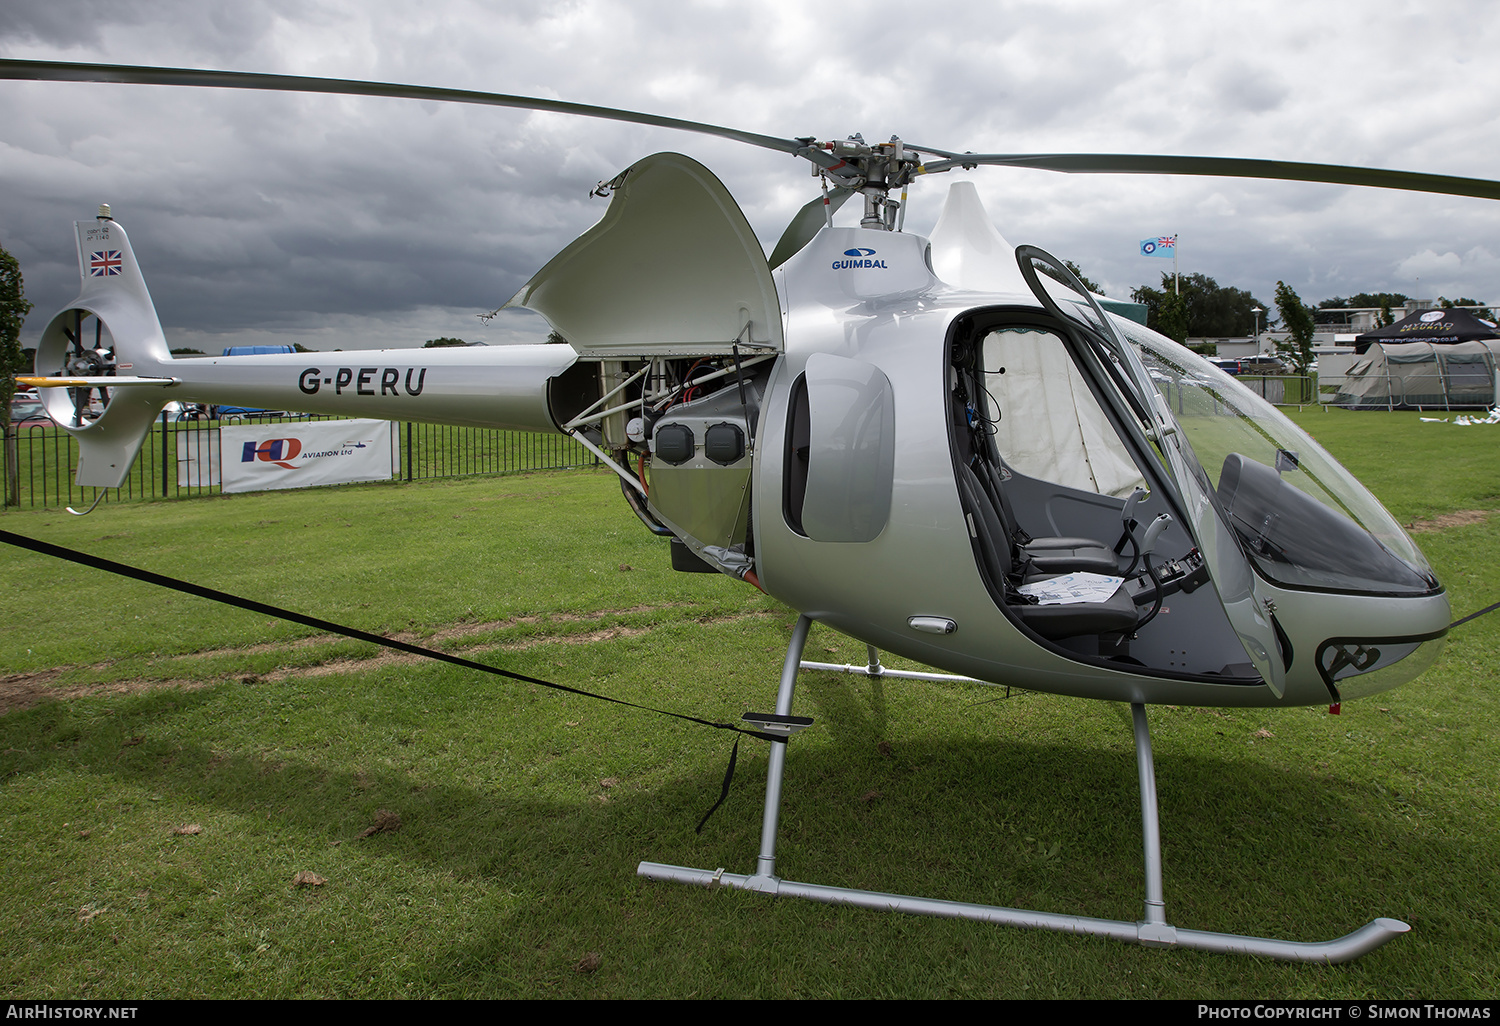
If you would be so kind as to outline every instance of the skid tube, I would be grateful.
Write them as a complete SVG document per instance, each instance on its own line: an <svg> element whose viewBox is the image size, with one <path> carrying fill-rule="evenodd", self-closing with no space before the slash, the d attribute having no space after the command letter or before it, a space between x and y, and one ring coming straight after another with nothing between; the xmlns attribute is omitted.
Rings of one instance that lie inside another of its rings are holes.
<svg viewBox="0 0 1500 1026"><path fill-rule="evenodd" d="M728 887L831 904L948 918L958 918L1009 926L1106 937L1148 947L1183 948L1295 961L1333 964L1353 960L1411 929L1404 921L1380 917L1346 936L1322 942L1300 942L1175 928L1166 921L1154 765L1144 705L1131 704L1140 791L1146 893L1142 921L1128 922L789 881L775 875L775 846L787 744L774 744L770 752L760 852L754 874L739 874L645 862L638 864L637 875L647 879L714 887ZM783 668L776 709L781 716L790 716L797 672L802 668L861 673L871 676L897 676L898 672L883 670L872 647L869 668L832 666L800 662L812 620L802 615L796 623ZM904 677L934 680L969 680L948 675L900 673Z"/></svg>

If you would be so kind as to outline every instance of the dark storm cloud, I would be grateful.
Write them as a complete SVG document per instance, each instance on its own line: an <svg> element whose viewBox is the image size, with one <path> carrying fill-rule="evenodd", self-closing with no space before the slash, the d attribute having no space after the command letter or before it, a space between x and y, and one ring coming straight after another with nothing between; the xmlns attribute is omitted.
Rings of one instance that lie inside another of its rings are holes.
<svg viewBox="0 0 1500 1026"><path fill-rule="evenodd" d="M65 49L107 47L118 29L162 29L179 45L219 59L231 59L243 52L249 41L263 35L276 16L289 14L309 5L295 2L203 3L196 0L24 0L6 5L4 18L0 20L0 40L39 42Z"/></svg>
<svg viewBox="0 0 1500 1026"><path fill-rule="evenodd" d="M92 214L92 203L107 198L131 232L167 329L213 324L218 330L287 324L349 310L373 316L431 305L489 309L505 301L556 248L559 230L577 234L603 212L604 204L587 200L588 189L610 165L591 157L560 176L572 195L560 197L512 168L524 163L567 166L570 156L522 134L508 139L474 114L365 100L199 93L141 113L128 88L100 102L104 118L65 113L61 129L35 133L42 158L30 167L11 167L8 178L29 178L34 200L22 209L0 200L6 233L47 240L38 250L46 280L28 260L28 278L40 310L63 305L76 285L67 221ZM116 141L99 148L89 142L99 120L118 131ZM70 184L53 189L59 165ZM499 112L517 126L525 115Z"/></svg>
<svg viewBox="0 0 1500 1026"><path fill-rule="evenodd" d="M21 0L0 19L0 49L6 56L153 63L400 81L540 95L644 110L780 135L901 137L958 150L1206 153L1356 163L1483 176L1495 165L1493 112L1440 61L1414 78L1388 60L1402 45L1376 25L1401 23L1401 9L1376 6L1365 29L1309 4L1219 5L1084 2L868 6L854 12L787 4L572 2L498 5L442 0L415 6L379 0L249 0L235 5ZM554 115L399 101L78 84L1 83L0 241L20 257L37 310L26 329L34 334L78 287L69 224L107 199L130 231L168 333L356 330L362 341L408 337L439 310L458 324L505 301L530 274L605 211L587 190L651 151L676 148L701 160L724 180L767 246L817 185L794 159L703 137ZM1303 275L1303 284L1389 278L1421 265L1451 275L1455 291L1490 294L1486 245L1500 225L1491 205L1304 184L986 171L972 175L1006 237L1068 254L1122 293L1160 270L1134 256L1139 237L1180 231L1195 269L1266 296L1276 279ZM916 182L907 227L930 230L952 175ZM1480 5L1435 16L1482 50L1500 41Z"/></svg>

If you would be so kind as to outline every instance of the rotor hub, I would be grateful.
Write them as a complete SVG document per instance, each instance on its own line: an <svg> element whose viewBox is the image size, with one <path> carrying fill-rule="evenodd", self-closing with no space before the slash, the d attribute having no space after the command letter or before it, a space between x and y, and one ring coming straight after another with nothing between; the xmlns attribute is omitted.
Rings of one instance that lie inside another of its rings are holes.
<svg viewBox="0 0 1500 1026"><path fill-rule="evenodd" d="M857 133L842 141L810 142L801 154L814 163L814 173L833 180L838 184L863 194L865 206L861 227L894 231L901 203L890 198L889 193L894 186L904 188L915 175L922 173L920 155L906 147L894 134L888 143L867 144L861 134Z"/></svg>

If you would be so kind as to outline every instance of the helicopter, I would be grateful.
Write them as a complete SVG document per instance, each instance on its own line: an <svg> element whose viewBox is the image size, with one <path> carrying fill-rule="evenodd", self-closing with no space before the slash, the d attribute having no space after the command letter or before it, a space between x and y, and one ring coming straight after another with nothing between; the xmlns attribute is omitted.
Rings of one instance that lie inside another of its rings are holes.
<svg viewBox="0 0 1500 1026"><path fill-rule="evenodd" d="M1280 707L1339 704L1407 683L1437 660L1452 616L1445 590L1415 544L1378 501L1307 434L1232 377L1091 293L1065 262L1035 247L1011 245L991 223L971 182L954 184L930 238L904 231L907 189L915 179L957 168L1020 166L1062 171L1225 175L1369 185L1500 199L1500 183L1375 169L1205 157L961 153L900 141L782 139L693 122L552 100L370 82L56 62L0 61L0 77L321 92L476 103L599 117L715 135L805 158L822 189L793 219L768 258L734 198L708 168L682 153L658 153L636 161L594 190L610 204L600 221L544 264L507 305L541 313L565 344L172 359L128 235L107 208L75 225L81 293L44 328L32 377L51 416L79 441L78 485L118 487L164 403L214 403L563 433L586 445L618 478L622 497L647 530L668 540L674 570L722 574L760 589L798 612L773 713L746 714L753 727L785 741L812 722L791 712L799 671L975 681L1131 705L1140 786L1146 893L1141 921L1121 922L789 881L776 875L775 844L788 744L772 744L760 852L752 874L641 862L641 877L1108 937L1141 944L1334 963L1359 956L1409 929L1385 917L1331 942L1300 942L1180 929L1166 920L1147 706ZM867 644L868 666L833 666L801 658L814 621ZM856 196L864 206L858 227L835 227L832 214ZM879 653L894 653L940 672L886 669Z"/></svg>

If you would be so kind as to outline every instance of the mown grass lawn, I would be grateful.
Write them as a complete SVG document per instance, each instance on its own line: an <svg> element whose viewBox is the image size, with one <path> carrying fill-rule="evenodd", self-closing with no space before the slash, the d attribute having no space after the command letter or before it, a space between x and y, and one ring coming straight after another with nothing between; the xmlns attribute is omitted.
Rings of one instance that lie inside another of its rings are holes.
<svg viewBox="0 0 1500 1026"><path fill-rule="evenodd" d="M1456 630L1438 667L1413 685L1328 712L1152 708L1169 920L1184 927L1313 940L1338 936L1381 914L1411 922L1412 932L1349 966L1290 965L641 882L633 874L640 859L750 872L757 852L765 747L746 742L731 796L699 835L692 828L717 796L732 741L719 732L323 637L288 624L7 549L0 606L0 846L7 871L0 885L0 990L13 997L1493 997L1500 974L1500 810L1496 780L1500 613ZM56 512L5 513L1 527L375 631L394 632L537 677L716 720L771 707L793 612L726 578L671 573L664 545L641 529L605 473L564 473L118 505L84 519ZM1128 711L1119 706L981 688L805 675L797 708L818 722L792 746L777 868L793 879L1135 920L1142 896L1138 803ZM1422 423L1413 415L1308 411L1295 416L1405 521L1500 508L1500 428ZM1471 515L1417 536L1463 615L1500 597L1500 518ZM863 646L815 627L809 657L862 662Z"/></svg>

